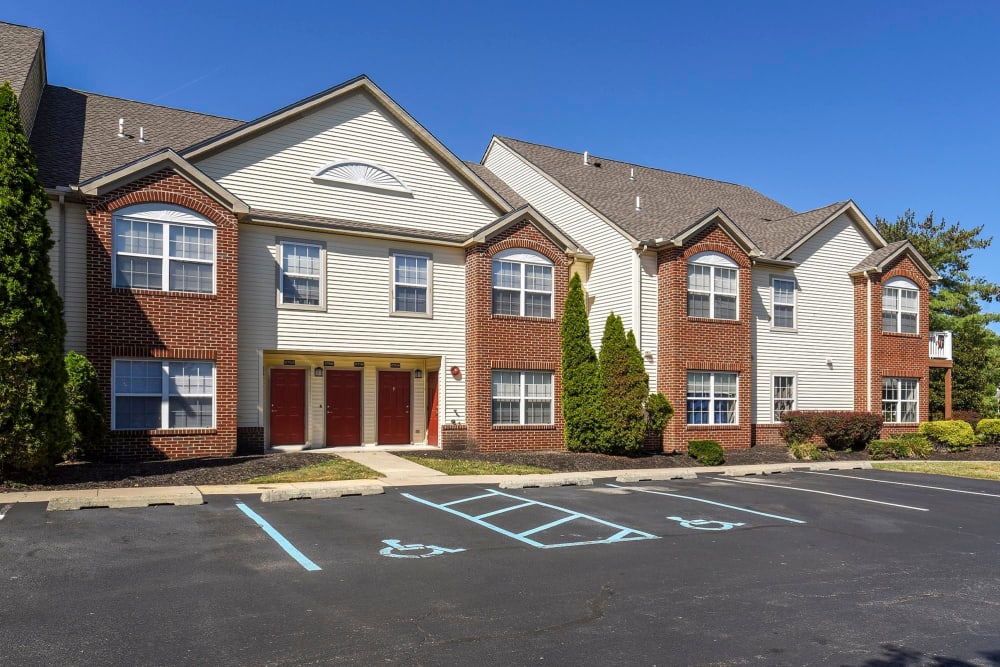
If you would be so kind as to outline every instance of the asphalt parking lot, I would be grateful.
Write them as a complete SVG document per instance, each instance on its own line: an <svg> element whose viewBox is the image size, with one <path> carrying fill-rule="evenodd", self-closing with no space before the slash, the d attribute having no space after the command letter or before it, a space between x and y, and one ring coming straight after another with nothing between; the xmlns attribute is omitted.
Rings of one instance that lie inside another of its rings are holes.
<svg viewBox="0 0 1000 667"><path fill-rule="evenodd" d="M871 470L635 483L596 480L594 486L500 491L497 487L441 485L387 490L385 495L263 504L257 497L214 496L203 506L46 513L44 504L22 504L0 510L0 665L373 665L674 664L1000 665L1000 484Z"/></svg>

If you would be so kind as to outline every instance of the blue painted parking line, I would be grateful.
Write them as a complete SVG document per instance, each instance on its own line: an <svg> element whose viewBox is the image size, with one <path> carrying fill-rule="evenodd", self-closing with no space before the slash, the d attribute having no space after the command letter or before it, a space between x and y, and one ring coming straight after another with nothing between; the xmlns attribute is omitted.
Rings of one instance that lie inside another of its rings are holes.
<svg viewBox="0 0 1000 667"><path fill-rule="evenodd" d="M243 503L236 503L236 506L256 523L287 553L308 571L318 571L322 569L303 554L266 521L255 512Z"/></svg>
<svg viewBox="0 0 1000 667"><path fill-rule="evenodd" d="M655 535L609 522L604 520L540 501L529 500L491 489L488 493L445 503L436 503L404 492L400 495L415 501L455 515L496 532L536 548L546 549L595 544L607 544L628 541L659 539ZM532 539L529 536L575 520L590 522L616 530L610 537L594 540L548 544ZM517 533L512 532L486 520L484 518L528 507L543 507L564 513L566 516L551 522ZM517 501L515 505L479 515L468 514L454 508L455 505L474 500L494 497L507 498Z"/></svg>
<svg viewBox="0 0 1000 667"><path fill-rule="evenodd" d="M608 486L616 488L626 488L632 491L677 498L718 506L738 511L781 520L798 524L805 524L806 522L802 520L758 511L701 498L655 490L627 487L614 484L608 484Z"/></svg>

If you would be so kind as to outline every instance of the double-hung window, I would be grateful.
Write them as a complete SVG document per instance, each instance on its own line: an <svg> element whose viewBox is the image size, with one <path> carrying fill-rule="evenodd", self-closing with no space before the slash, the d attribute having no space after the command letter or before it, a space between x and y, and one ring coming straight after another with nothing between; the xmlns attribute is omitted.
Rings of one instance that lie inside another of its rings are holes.
<svg viewBox="0 0 1000 667"><path fill-rule="evenodd" d="M717 425L737 423L738 373L693 371L687 373L687 425Z"/></svg>
<svg viewBox="0 0 1000 667"><path fill-rule="evenodd" d="M202 361L187 361L113 360L113 373L112 428L116 430L193 429L213 428L215 424L215 363Z"/></svg>
<svg viewBox="0 0 1000 667"><path fill-rule="evenodd" d="M553 373L549 371L494 370L492 374L492 425L529 425L534 424L545 425L553 423Z"/></svg>
<svg viewBox="0 0 1000 667"><path fill-rule="evenodd" d="M796 283L794 279L780 278L774 277L772 281L772 324L773 328L792 329L796 328Z"/></svg>
<svg viewBox="0 0 1000 667"><path fill-rule="evenodd" d="M189 210L164 204L143 204L122 209L113 215L113 285L122 288L212 294L215 288L215 264L216 248L215 225L206 218Z"/></svg>
<svg viewBox="0 0 1000 667"><path fill-rule="evenodd" d="M795 410L796 393L795 380L795 376L783 376L775 375L772 379L773 422L777 423L780 422L784 413Z"/></svg>
<svg viewBox="0 0 1000 667"><path fill-rule="evenodd" d="M904 378L884 377L882 387L882 402L883 418L886 423L916 423L918 419L918 393L919 381L915 378Z"/></svg>
<svg viewBox="0 0 1000 667"><path fill-rule="evenodd" d="M734 320L738 319L738 265L728 257L718 252L704 252L695 255L688 260L688 317Z"/></svg>
<svg viewBox="0 0 1000 667"><path fill-rule="evenodd" d="M553 290L553 263L541 254L526 249L516 248L500 252L494 257L492 265L492 310L494 314L544 318L552 318Z"/></svg>
<svg viewBox="0 0 1000 667"><path fill-rule="evenodd" d="M282 240L278 244L280 268L278 302L280 306L313 309L322 309L324 305L323 265L325 252L323 244L302 241Z"/></svg>
<svg viewBox="0 0 1000 667"><path fill-rule="evenodd" d="M393 273L392 294L392 313L404 314L431 315L431 308L430 290L431 280L431 261L428 256L402 253L393 253L392 258Z"/></svg>
<svg viewBox="0 0 1000 667"><path fill-rule="evenodd" d="M919 296L919 287L908 279L897 277L886 282L883 287L882 296L883 331L893 333L916 334L918 330Z"/></svg>

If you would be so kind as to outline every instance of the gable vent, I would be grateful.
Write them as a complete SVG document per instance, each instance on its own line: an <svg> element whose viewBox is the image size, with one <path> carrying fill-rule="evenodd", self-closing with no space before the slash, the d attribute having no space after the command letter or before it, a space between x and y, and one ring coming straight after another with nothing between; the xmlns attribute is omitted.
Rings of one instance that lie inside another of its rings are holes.
<svg viewBox="0 0 1000 667"><path fill-rule="evenodd" d="M377 189L410 193L409 188L397 177L387 169L373 163L361 160L346 160L332 163L325 166L313 174L313 180L359 186Z"/></svg>

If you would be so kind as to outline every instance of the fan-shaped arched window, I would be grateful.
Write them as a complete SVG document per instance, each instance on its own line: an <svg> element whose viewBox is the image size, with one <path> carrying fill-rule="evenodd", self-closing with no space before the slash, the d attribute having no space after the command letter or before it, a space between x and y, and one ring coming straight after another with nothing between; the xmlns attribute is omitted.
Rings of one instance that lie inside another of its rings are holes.
<svg viewBox="0 0 1000 667"><path fill-rule="evenodd" d="M344 184L391 191L409 193L409 188L396 176L387 169L376 164L363 160L345 160L331 163L325 166L312 175L313 180L333 183Z"/></svg>

